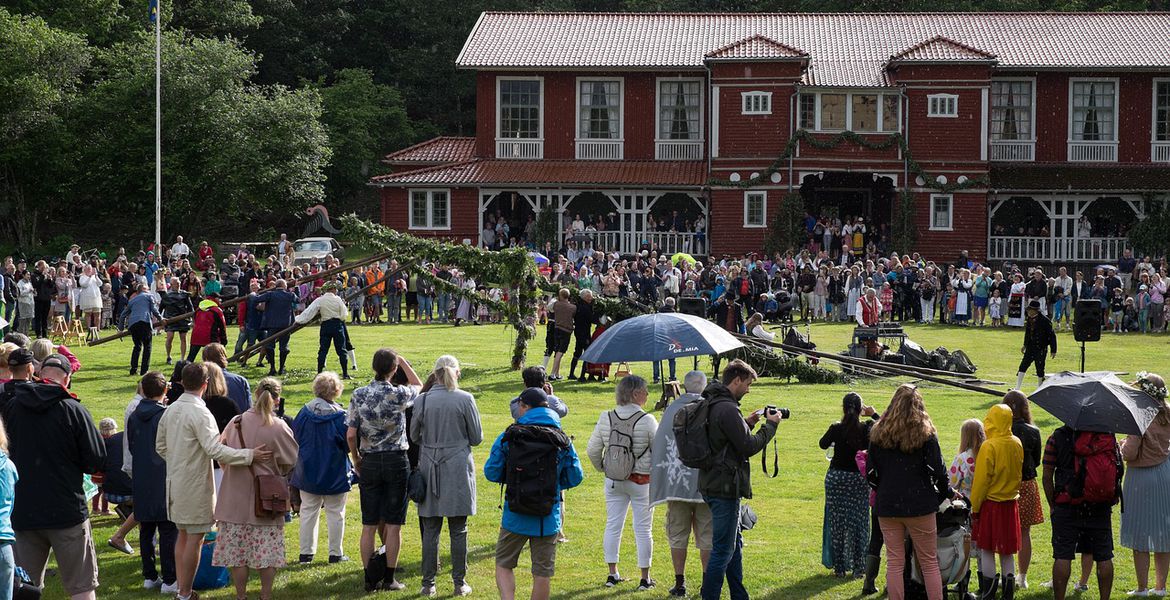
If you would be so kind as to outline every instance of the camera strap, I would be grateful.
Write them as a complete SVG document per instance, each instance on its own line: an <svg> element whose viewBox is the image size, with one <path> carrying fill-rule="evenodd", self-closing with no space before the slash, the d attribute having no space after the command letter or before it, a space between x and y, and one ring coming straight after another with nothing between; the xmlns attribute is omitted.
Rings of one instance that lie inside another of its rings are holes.
<svg viewBox="0 0 1170 600"><path fill-rule="evenodd" d="M771 478L776 478L778 475L778 450L776 438L774 436L772 440L773 458L773 464L772 473L768 475L767 463L766 459L767 451L767 445L765 445L761 452L761 466L763 473Z"/></svg>

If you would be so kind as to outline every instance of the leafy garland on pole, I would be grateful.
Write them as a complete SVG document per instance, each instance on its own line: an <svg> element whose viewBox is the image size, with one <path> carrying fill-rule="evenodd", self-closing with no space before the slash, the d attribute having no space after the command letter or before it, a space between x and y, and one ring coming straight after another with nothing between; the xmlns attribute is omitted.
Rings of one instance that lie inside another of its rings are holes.
<svg viewBox="0 0 1170 600"><path fill-rule="evenodd" d="M802 142L820 150L832 150L847 142L875 150L886 150L895 146L899 148L909 171L923 180L925 186L944 192L950 192L974 188L984 188L990 185L986 177L968 179L962 182L946 183L938 183L937 178L929 175L913 157L904 135L899 132L893 133L877 141L871 141L872 135L864 136L852 131L843 131L825 139L819 138L805 129L798 129L788 140L783 151L768 168L754 177L738 181L714 178L708 179L708 185L715 187L747 188L770 184L770 176L785 169L785 161L794 156L798 145Z"/></svg>
<svg viewBox="0 0 1170 600"><path fill-rule="evenodd" d="M904 189L898 195L892 214L891 235L895 248L900 248L906 251L914 248L917 237L917 227L915 223L915 209L912 193Z"/></svg>
<svg viewBox="0 0 1170 600"><path fill-rule="evenodd" d="M469 245L452 243L412 236L359 218L354 215L346 215L341 219L346 237L357 241L357 245L373 250L392 253L404 259L413 259L455 266L478 282L494 282L509 291L509 303L497 302L477 293L465 290L434 277L436 288L458 297L484 304L501 313L516 331L516 336L511 365L515 371L523 368L529 340L535 337L536 298L533 293L539 276L535 263L524 248L512 248L491 252ZM427 274L420 266L411 269L420 274Z"/></svg>

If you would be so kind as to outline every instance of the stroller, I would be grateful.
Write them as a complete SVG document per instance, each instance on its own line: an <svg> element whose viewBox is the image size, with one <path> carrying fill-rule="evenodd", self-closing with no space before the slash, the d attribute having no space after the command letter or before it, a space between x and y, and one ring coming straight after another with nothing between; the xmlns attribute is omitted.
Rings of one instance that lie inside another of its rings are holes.
<svg viewBox="0 0 1170 600"><path fill-rule="evenodd" d="M943 597L952 596L958 600L974 600L975 596L968 592L970 576L971 540L971 515L969 502L965 497L957 500L952 500L946 509L936 514L937 522L937 554L943 586ZM906 600L926 600L927 592L918 562L909 539L907 539L907 555L911 557L910 562L904 573Z"/></svg>

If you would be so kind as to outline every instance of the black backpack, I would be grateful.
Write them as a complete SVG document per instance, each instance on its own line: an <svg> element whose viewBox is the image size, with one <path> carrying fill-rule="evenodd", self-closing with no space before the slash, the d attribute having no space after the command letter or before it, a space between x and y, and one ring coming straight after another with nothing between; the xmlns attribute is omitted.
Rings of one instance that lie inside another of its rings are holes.
<svg viewBox="0 0 1170 600"><path fill-rule="evenodd" d="M684 405L674 416L672 426L680 460L685 467L710 470L718 465L721 453L717 453L711 448L708 429L709 425L710 401L704 397Z"/></svg>
<svg viewBox="0 0 1170 600"><path fill-rule="evenodd" d="M570 447L571 442L567 435L556 427L537 425L524 425L519 423L508 426L501 441L508 444L507 456L505 460L504 495L508 508L514 513L539 517L550 516L559 497L558 488L558 459L560 452Z"/></svg>

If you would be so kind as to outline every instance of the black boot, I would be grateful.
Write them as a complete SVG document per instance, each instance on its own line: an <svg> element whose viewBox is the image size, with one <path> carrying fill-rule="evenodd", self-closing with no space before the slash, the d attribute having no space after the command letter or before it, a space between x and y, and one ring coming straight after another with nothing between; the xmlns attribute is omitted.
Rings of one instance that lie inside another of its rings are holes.
<svg viewBox="0 0 1170 600"><path fill-rule="evenodd" d="M869 595L877 593L875 581L880 569L880 557L873 555L867 555L866 562L862 595Z"/></svg>
<svg viewBox="0 0 1170 600"><path fill-rule="evenodd" d="M1010 574L1003 577L1002 584L1002 594L1001 596L1002 600L1014 600L1015 582L1014 574Z"/></svg>
<svg viewBox="0 0 1170 600"><path fill-rule="evenodd" d="M994 600L996 597L996 592L999 586L999 576L997 575L992 578L984 577L981 573L979 576L979 592L978 596L979 600Z"/></svg>
<svg viewBox="0 0 1170 600"><path fill-rule="evenodd" d="M573 358L571 361L569 380L576 379L575 373L578 362L578 358Z"/></svg>
<svg viewBox="0 0 1170 600"><path fill-rule="evenodd" d="M288 354L289 353L281 353L279 361L279 375L281 376L285 375L285 364Z"/></svg>

